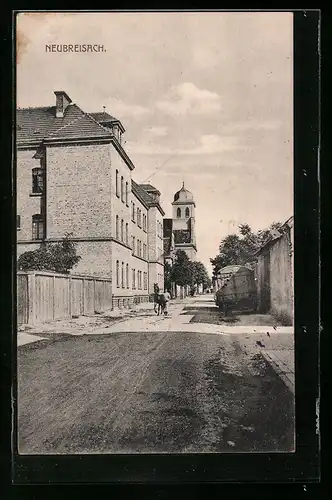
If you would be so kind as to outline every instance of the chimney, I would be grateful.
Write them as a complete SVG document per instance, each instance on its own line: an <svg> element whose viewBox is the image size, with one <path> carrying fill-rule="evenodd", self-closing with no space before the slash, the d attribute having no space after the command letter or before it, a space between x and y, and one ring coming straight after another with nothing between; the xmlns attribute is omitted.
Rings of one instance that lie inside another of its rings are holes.
<svg viewBox="0 0 332 500"><path fill-rule="evenodd" d="M55 91L54 93L56 96L56 117L59 118L64 116L65 111L68 106L72 101L70 97L63 91Z"/></svg>

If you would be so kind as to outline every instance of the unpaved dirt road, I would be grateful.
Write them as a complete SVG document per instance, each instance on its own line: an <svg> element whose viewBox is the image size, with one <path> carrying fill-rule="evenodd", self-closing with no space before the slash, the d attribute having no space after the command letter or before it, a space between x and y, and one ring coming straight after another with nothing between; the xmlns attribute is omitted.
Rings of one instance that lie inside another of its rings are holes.
<svg viewBox="0 0 332 500"><path fill-rule="evenodd" d="M294 444L294 397L259 353L248 346L248 336L240 334L231 336L178 332L125 333L76 337L64 335L20 347L18 351L18 444L20 453L128 453L143 452L147 453L281 451L292 451Z"/></svg>

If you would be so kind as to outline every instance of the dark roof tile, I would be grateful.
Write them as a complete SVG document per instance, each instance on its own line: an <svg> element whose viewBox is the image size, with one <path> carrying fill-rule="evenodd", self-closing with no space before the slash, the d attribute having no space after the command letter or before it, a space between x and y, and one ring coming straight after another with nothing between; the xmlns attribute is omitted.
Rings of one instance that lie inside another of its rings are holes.
<svg viewBox="0 0 332 500"><path fill-rule="evenodd" d="M93 117L88 114L83 112L77 105L73 104L68 106L62 118L56 117L55 110L55 106L49 107L31 108L17 109L16 122L17 126L16 133L16 138L18 143L37 141L39 142L48 138L77 138L81 137L85 138L90 137L110 137L110 132L96 121Z"/></svg>

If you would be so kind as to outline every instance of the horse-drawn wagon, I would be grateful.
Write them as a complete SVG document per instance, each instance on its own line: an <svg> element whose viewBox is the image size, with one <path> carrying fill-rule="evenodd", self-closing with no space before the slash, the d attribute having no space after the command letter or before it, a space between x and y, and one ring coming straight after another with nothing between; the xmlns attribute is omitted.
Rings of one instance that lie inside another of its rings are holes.
<svg viewBox="0 0 332 500"><path fill-rule="evenodd" d="M252 312L256 311L257 305L257 295L254 271L245 266L235 265L230 266L226 266L219 271L216 281L217 289L215 293L215 304L227 315L230 311L247 312Z"/></svg>

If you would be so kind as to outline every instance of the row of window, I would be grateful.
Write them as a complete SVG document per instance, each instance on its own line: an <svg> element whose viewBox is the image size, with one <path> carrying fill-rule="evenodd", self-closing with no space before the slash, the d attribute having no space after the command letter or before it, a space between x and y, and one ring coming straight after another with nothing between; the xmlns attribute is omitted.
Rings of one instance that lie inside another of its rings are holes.
<svg viewBox="0 0 332 500"><path fill-rule="evenodd" d="M188 218L190 217L190 211L188 207L187 206L185 210L184 214L185 212L185 217ZM182 216L182 212L180 207L178 207L177 210L177 218L181 218Z"/></svg>
<svg viewBox="0 0 332 500"><path fill-rule="evenodd" d="M117 260L116 263L116 286L119 288L129 288L129 265L124 263ZM148 278L147 272L143 272L139 270L132 269L132 288L135 289L141 289L148 290ZM143 275L143 281L141 280Z"/></svg>
<svg viewBox="0 0 332 500"><path fill-rule="evenodd" d="M142 211L138 206L136 210L135 204L136 203L132 202L132 208L131 206L132 216L132 220L133 222L137 222L138 227L142 228L143 225L143 229L146 233L147 229L147 215L143 213L142 215Z"/></svg>
<svg viewBox="0 0 332 500"><path fill-rule="evenodd" d="M121 272L120 269L120 263L117 259L116 264L116 286L119 287L125 288L125 287L129 288L129 265L124 263L123 261L121 264Z"/></svg>
<svg viewBox="0 0 332 500"><path fill-rule="evenodd" d="M137 282L136 279L136 271L133 267L132 272L132 288L135 289L137 285L137 289L141 290L142 289L147 290L148 288L148 283L147 272L144 272L137 270ZM142 281L142 274L143 276L143 284Z"/></svg>
<svg viewBox="0 0 332 500"><path fill-rule="evenodd" d="M120 171L116 170L116 196L120 198L122 202L126 204L128 206L129 187L128 182L124 182L124 178L122 175L119 183L119 172Z"/></svg>
<svg viewBox="0 0 332 500"><path fill-rule="evenodd" d="M124 224L124 220L122 218L120 222L120 220L118 215L116 215L116 239L125 243L129 246L129 234L128 223Z"/></svg>
<svg viewBox="0 0 332 500"><path fill-rule="evenodd" d="M132 236L132 254L138 256L138 257L142 257L145 259L147 259L147 245L137 238L136 240L135 236Z"/></svg>

